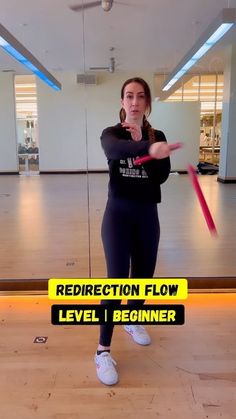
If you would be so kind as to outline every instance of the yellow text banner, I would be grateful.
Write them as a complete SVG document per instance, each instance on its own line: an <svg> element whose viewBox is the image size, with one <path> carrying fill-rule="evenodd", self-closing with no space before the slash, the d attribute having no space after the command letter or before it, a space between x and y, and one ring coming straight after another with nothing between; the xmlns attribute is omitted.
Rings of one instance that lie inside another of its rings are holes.
<svg viewBox="0 0 236 419"><path fill-rule="evenodd" d="M49 279L48 288L48 293L49 299L58 300L94 300L109 299L109 300L124 299L166 300L182 300L187 298L188 290L188 286L187 279L183 278L176 278L126 279L79 278L75 279L54 278Z"/></svg>

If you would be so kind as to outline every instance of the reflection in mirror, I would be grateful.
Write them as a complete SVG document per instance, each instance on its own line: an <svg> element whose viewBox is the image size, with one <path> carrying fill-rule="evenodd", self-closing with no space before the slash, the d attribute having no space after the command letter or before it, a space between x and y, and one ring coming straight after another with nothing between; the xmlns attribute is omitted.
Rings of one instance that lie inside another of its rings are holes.
<svg viewBox="0 0 236 419"><path fill-rule="evenodd" d="M222 258L221 249L227 247L227 230L232 231L233 215L225 206L225 197L229 190L218 185L215 177L201 177L201 183L206 192L213 214L222 227L221 241L213 241L207 231L186 174L176 175L185 171L187 162L197 165L199 157L199 138L202 125L207 133L210 127L212 137L220 135L221 119L218 113L222 99L220 84L217 93L216 115L210 115L201 120L203 114L198 100L182 102L188 97L190 85L186 85L181 92L173 92L178 101L158 102L159 93L156 82L159 76L163 77L174 68L182 52L182 43L187 41L186 34L179 30L181 24L169 26L165 46L162 35L167 23L158 9L157 2L152 1L149 6L140 1L129 1L123 4L115 2L110 12L105 12L99 7L82 9L77 13L71 11L68 7L58 10L61 20L65 19L66 35L64 41L71 47L60 56L66 63L62 71L59 60L53 71L62 84L62 92L53 92L38 79L36 83L37 107L37 121L32 121L26 114L24 124L19 123L17 128L19 143L24 144L29 137L34 153L30 158L20 156L17 162L13 141L15 128L12 122L7 151L2 147L0 155L2 172L17 170L19 161L20 177L0 177L2 242L0 278L29 278L106 276L106 268L100 233L102 218L106 203L109 177L107 162L100 143L100 136L104 128L119 123L120 90L124 81L130 77L139 76L145 79L151 87L153 100L153 110L149 120L154 127L164 131L169 142L182 141L186 144L182 151L171 159L173 172L162 188L162 203L158 206L161 223L161 239L155 276L199 276L232 275L232 264L229 259L230 251ZM12 73L0 73L1 90L12 81ZM175 30L179 38L179 50L167 49L174 44L168 41L175 39ZM13 92L9 91L5 98L5 108L13 97ZM76 57L70 68L66 68L67 57ZM194 75L192 82L196 83L199 76L204 83L204 74ZM10 154L16 159L8 164L6 156ZM1 120L1 132L6 132L5 121ZM148 28L148 39L140 28ZM222 75L217 74L217 81L223 84ZM18 93L17 98L18 114L21 101ZM207 93L195 85L200 95ZM130 15L137 24L130 26ZM15 106L11 106L11 121L15 121L12 114ZM198 115L198 128L193 127ZM79 5L90 3L78 1ZM180 12L179 19L185 19ZM40 176L35 175L39 169ZM212 12L208 10L210 19ZM156 24L157 17L160 24Z"/></svg>
<svg viewBox="0 0 236 419"><path fill-rule="evenodd" d="M13 155L17 149L18 159L14 163L20 172L20 176L4 176L0 178L1 218L1 248L0 253L1 265L0 280L20 279L28 288L27 281L46 279L53 277L63 277L68 278L89 276L88 204L86 134L85 91L85 85L77 83L75 72L58 70L57 75L63 86L62 91L58 92L52 90L40 80L30 76L19 76L15 77L16 109L16 143L12 145ZM82 17L78 15L79 40L81 37L83 24ZM83 50L79 44L78 49L78 59L84 61ZM7 73L2 76L6 85L6 78L13 82L13 76ZM14 126L14 113L12 108L12 118ZM5 166L1 162L1 169Z"/></svg>
<svg viewBox="0 0 236 419"><path fill-rule="evenodd" d="M114 73L99 70L95 72L97 83L86 87L88 157L90 213L90 243L91 277L106 277L105 259L101 239L101 225L107 198L107 187L109 179L107 162L100 144L100 136L104 128L114 125L119 121L120 97L120 90L123 83L126 79L137 75L144 78L151 87L153 99L153 110L149 119L153 126L164 131L169 142L184 141L184 147L177 157L172 155L172 171L167 182L162 187L162 203L158 206L161 225L161 237L156 268L155 276L173 277L177 276L200 277L217 277L227 275L234 275L230 254L226 252L225 259L229 262L222 264L220 241L213 240L207 229L189 180L186 174L187 163L195 165L199 164L200 144L200 126L204 105L199 104L199 96L194 100L189 101L188 84L180 95L177 91L178 103L155 102L155 97L160 96L155 88L155 75L153 71L129 67L131 61L127 58L127 62L123 62L123 68L116 69ZM201 177L201 183L214 216L220 224L220 216L218 212L221 205L227 205L214 177ZM99 37L97 41L99 46L96 50L96 57L98 50L103 57L105 49L109 50L108 39L113 41L115 60L118 49L119 37L112 26L112 15L108 23L101 20L103 25L107 25L107 38L101 43ZM89 69L89 64L94 66L96 60L91 56L92 46L91 36L93 25L93 14L86 14L85 37L86 52L85 56L86 68ZM139 56L145 60L145 49L139 44ZM189 84L198 83L199 75L193 76ZM215 122L218 130L220 121L218 115ZM132 46L129 50L127 57L133 55ZM222 75L218 74L218 81L222 84ZM201 93L199 85L195 90ZM222 99L221 94L216 97ZM230 210L225 208L226 213Z"/></svg>
<svg viewBox="0 0 236 419"><path fill-rule="evenodd" d="M19 172L21 174L39 173L39 152L38 129L37 99L37 94L35 76L28 75L20 76L15 75L15 93L16 115L17 145Z"/></svg>
<svg viewBox="0 0 236 419"><path fill-rule="evenodd" d="M161 236L155 273L155 277L217 277L227 275L233 275L233 267L230 258L230 253L226 252L225 257L227 264L223 263L220 256L223 237L219 240L213 240L209 233L190 182L186 173L187 162L197 165L199 159L200 113L199 101L183 103L160 103L153 101L153 110L149 119L152 125L164 131L169 142L184 141L184 150L179 152L177 160L175 155L171 157L173 173L162 187L162 201L158 208L161 226ZM105 259L101 239L101 224L107 198L107 188L109 177L107 172L107 163L99 140L102 130L106 127L116 124L119 120L120 98L120 88L123 82L130 74L102 74L101 83L93 87L87 95L87 118L88 146L90 209L91 255L91 269L92 277L106 277ZM215 176L203 176L200 181L217 225L221 223L220 207L224 205L225 211L228 215L224 222L225 229L227 223L229 228L231 216L230 209L225 207L227 202L222 194L221 187L217 184ZM146 80L152 85L152 80L146 76ZM102 96L102 106L99 104ZM228 247L226 239L224 246ZM97 173L90 173L93 169Z"/></svg>

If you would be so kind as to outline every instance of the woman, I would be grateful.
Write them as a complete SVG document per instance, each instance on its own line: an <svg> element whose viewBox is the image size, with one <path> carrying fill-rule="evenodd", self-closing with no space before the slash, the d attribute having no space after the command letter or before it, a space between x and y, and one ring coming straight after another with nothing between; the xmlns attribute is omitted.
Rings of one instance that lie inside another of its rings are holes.
<svg viewBox="0 0 236 419"><path fill-rule="evenodd" d="M156 262L160 232L157 205L161 200L161 194L160 185L167 180L170 172L170 161L169 156L172 150L180 148L180 143L168 145L164 133L153 129L145 117L151 113L151 95L149 86L143 79L136 77L126 81L121 90L121 100L122 108L120 112L120 123L112 127L105 128L101 136L101 143L108 161L110 177L108 199L102 223L102 238L106 260L108 278L126 278L130 277L137 278L153 278ZM117 384L118 380L118 375L115 367L116 363L110 356L110 348L113 330L113 325L108 324L100 326L100 339L95 358L98 380L107 385ZM126 325L125 329L132 337L135 342L142 345L149 345L151 340L146 330L141 325ZM148 154L154 159L140 166L134 166L134 159ZM129 300L128 304L141 308L144 301ZM121 302L116 300L102 301L102 304L117 304Z"/></svg>

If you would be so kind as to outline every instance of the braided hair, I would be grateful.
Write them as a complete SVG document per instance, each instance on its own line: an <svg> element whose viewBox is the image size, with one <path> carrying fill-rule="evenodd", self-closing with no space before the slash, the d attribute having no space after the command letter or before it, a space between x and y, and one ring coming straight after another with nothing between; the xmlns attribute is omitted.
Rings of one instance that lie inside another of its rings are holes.
<svg viewBox="0 0 236 419"><path fill-rule="evenodd" d="M125 81L121 89L121 99L125 98L124 97L124 94L125 88L128 84L133 83L137 83L139 84L143 87L145 95L146 103L147 104L146 109L147 116L150 115L152 107L151 104L152 101L150 88L146 81L139 77L135 77L129 79ZM148 132L149 141L151 144L155 142L156 141L155 136L155 131L152 127L150 123L148 121L146 115L144 115L143 120L143 126ZM126 117L126 113L123 107L121 109L119 114L121 123L125 121Z"/></svg>

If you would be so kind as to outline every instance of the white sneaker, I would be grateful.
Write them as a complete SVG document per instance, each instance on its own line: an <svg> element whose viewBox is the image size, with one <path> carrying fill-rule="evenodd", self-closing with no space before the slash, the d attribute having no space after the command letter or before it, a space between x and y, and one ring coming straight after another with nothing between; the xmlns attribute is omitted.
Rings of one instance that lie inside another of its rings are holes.
<svg viewBox="0 0 236 419"><path fill-rule="evenodd" d="M151 343L151 339L149 335L143 326L139 325L125 325L124 327L125 331L129 333L132 337L135 342L141 345L148 345Z"/></svg>
<svg viewBox="0 0 236 419"><path fill-rule="evenodd" d="M96 366L97 376L102 383L108 385L113 385L117 383L118 381L118 374L115 368L116 363L112 358L109 352L105 351L99 355L95 354L94 361L95 359Z"/></svg>

